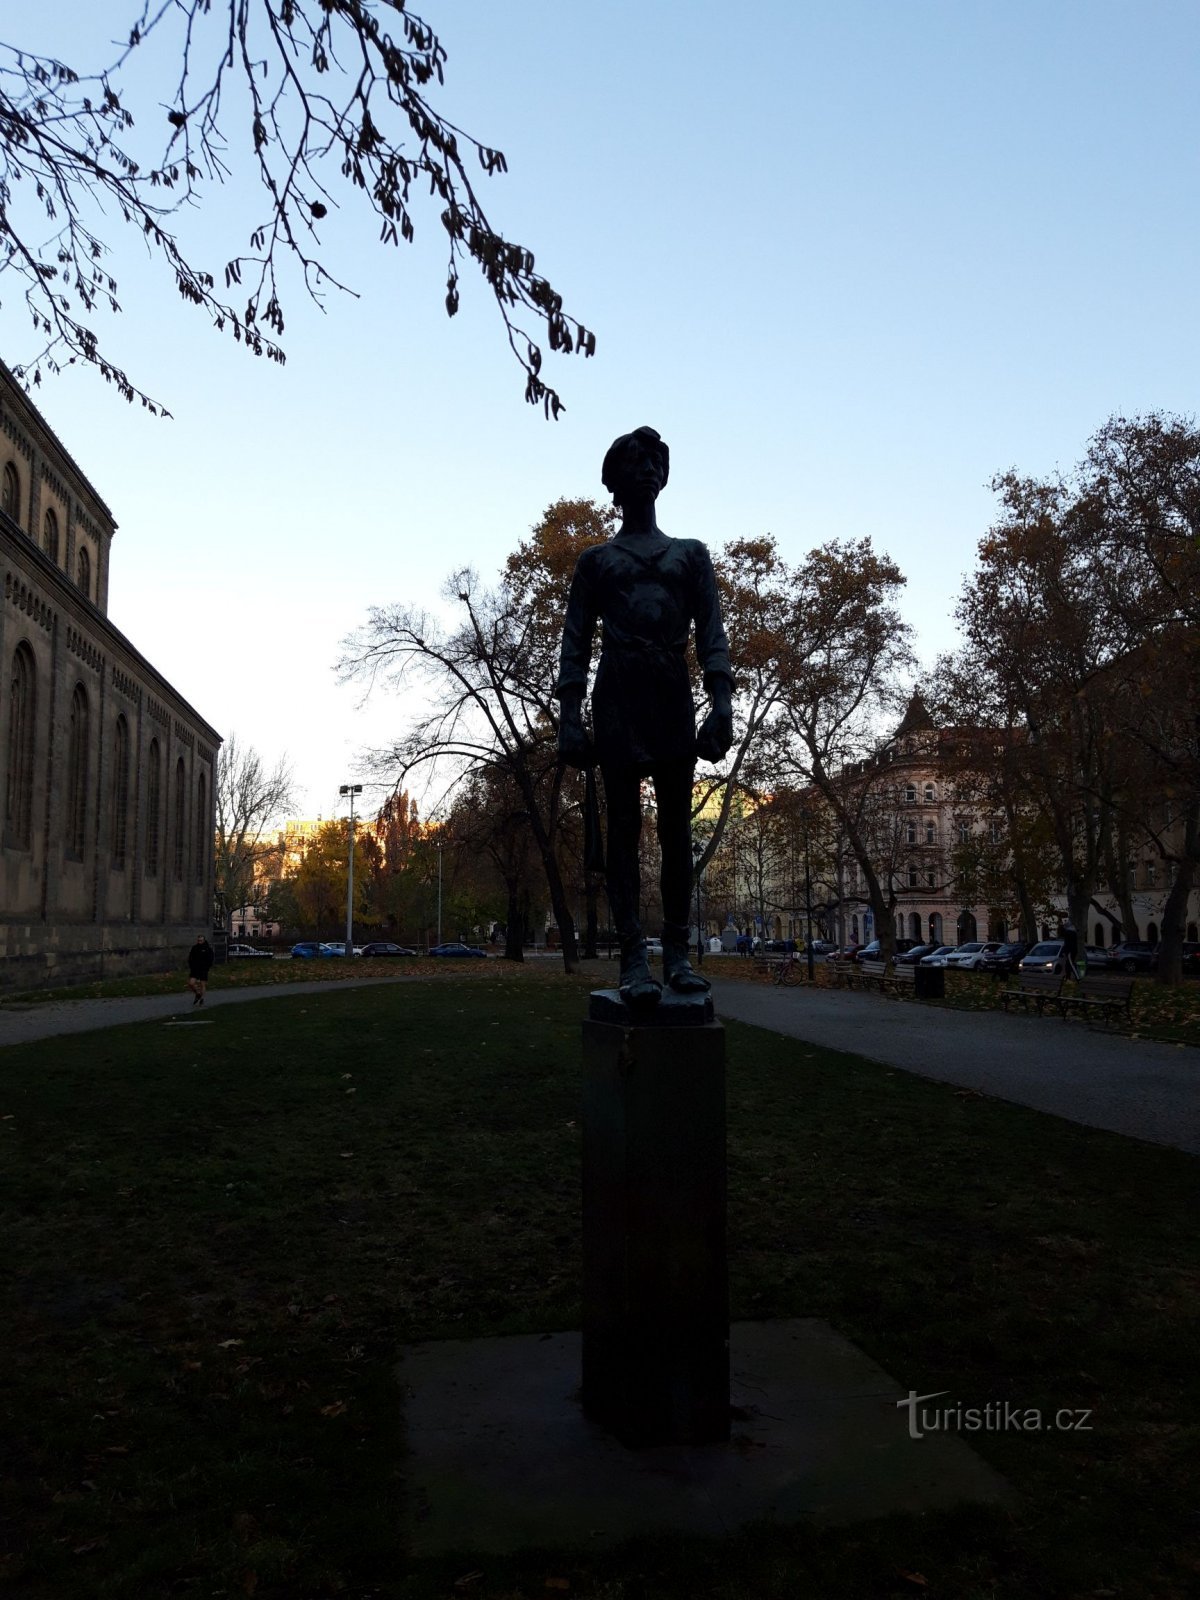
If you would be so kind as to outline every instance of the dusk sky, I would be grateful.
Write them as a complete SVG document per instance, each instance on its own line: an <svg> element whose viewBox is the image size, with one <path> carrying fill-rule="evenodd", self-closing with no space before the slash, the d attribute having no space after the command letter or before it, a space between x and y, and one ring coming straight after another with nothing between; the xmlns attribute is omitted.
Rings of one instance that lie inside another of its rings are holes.
<svg viewBox="0 0 1200 1600"><path fill-rule="evenodd" d="M671 480L658 506L663 530L708 541L772 532L788 560L831 538L869 535L908 575L902 607L925 662L954 644L954 599L994 510L989 479L1011 465L1034 475L1069 467L1111 413L1196 412L1200 10L1193 1L743 0L740 5L616 0L432 0L423 10L450 54L440 108L463 128L506 152L509 174L481 182L492 223L524 246L598 340L595 359L548 358L548 376L568 406L556 425L522 402L523 381L484 285L464 274L462 312L447 321L438 217L418 205L416 248L386 249L352 202L326 222L327 258L361 297L330 296L324 316L289 282L286 368L252 359L177 298L169 274L147 271L136 235L110 225L125 314L97 324L114 357L174 414L158 421L79 368L44 384L35 399L115 514L110 617L214 727L293 761L301 786L296 815L338 814L338 785L363 776L356 752L404 726L405 704L377 697L366 710L332 679L340 642L377 602L436 605L444 577L462 563L489 577L554 499L602 494L599 462L614 435L647 422L671 445ZM90 65L139 9L115 0L44 0L10 19L7 41ZM230 125L235 177L187 225L191 252L217 273L263 211ZM11 365L32 354L26 314L0 275L0 352Z"/></svg>

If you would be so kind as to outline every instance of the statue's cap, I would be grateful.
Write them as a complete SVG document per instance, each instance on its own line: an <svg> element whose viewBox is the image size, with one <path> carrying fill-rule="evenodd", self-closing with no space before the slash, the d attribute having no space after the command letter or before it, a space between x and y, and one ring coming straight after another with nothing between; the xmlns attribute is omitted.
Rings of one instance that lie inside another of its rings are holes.
<svg viewBox="0 0 1200 1600"><path fill-rule="evenodd" d="M659 459L664 487L669 475L669 448L656 430L648 426L642 426L615 439L604 457L601 475L604 486L611 492L615 491L622 478L622 462L627 449L634 441L653 448Z"/></svg>

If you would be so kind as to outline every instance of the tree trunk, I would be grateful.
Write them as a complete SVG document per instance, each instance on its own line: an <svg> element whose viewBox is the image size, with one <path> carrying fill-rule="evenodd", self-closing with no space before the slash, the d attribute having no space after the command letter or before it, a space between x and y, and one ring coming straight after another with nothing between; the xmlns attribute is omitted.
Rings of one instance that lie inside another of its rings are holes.
<svg viewBox="0 0 1200 1600"><path fill-rule="evenodd" d="M599 888L595 875L588 873L585 878L586 920L584 959L597 959L598 921L598 898Z"/></svg>
<svg viewBox="0 0 1200 1600"><path fill-rule="evenodd" d="M1182 944L1186 927L1187 907L1200 862L1200 803L1195 803L1186 819L1182 852L1176 864L1175 874L1163 908L1159 949L1155 975L1156 983L1165 986L1176 986L1182 981Z"/></svg>

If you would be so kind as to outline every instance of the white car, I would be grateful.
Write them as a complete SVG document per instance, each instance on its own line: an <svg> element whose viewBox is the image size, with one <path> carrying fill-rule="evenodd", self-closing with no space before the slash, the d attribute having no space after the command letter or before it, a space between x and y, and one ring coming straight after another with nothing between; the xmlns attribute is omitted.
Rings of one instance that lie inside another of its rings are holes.
<svg viewBox="0 0 1200 1600"><path fill-rule="evenodd" d="M977 969L981 964L983 957L994 953L1000 949L1001 941L969 942L955 948L946 959L945 966L971 970Z"/></svg>
<svg viewBox="0 0 1200 1600"><path fill-rule="evenodd" d="M267 950L261 950L248 945L240 944L232 944L227 947L227 955L229 959L242 958L261 958L272 959L272 952Z"/></svg>

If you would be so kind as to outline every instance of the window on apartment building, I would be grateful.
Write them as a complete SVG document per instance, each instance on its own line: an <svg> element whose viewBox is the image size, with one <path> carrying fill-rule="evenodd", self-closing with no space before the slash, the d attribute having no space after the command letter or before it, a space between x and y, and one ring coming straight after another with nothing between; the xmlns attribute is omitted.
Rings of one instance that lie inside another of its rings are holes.
<svg viewBox="0 0 1200 1600"><path fill-rule="evenodd" d="M1000 843L1002 835L1002 829L1001 824L997 819L992 819L989 825L989 831L990 843L995 844Z"/></svg>
<svg viewBox="0 0 1200 1600"><path fill-rule="evenodd" d="M59 530L57 517L53 509L47 509L43 523L43 548L46 555L57 564L59 557Z"/></svg>
<svg viewBox="0 0 1200 1600"><path fill-rule="evenodd" d="M72 696L68 734L66 841L68 855L82 861L86 842L86 836L90 715L87 695L81 683L77 684Z"/></svg>
<svg viewBox="0 0 1200 1600"><path fill-rule="evenodd" d="M20 505L21 495L19 475L15 464L10 461L6 464L0 489L0 507L13 521L20 522Z"/></svg>
<svg viewBox="0 0 1200 1600"><path fill-rule="evenodd" d="M935 886L936 880L936 873L931 869L927 869L925 876L926 885L931 888Z"/></svg>
<svg viewBox="0 0 1200 1600"><path fill-rule="evenodd" d="M1127 871L1128 884L1132 888L1136 888L1136 876L1137 868L1136 863L1132 862L1128 864Z"/></svg>
<svg viewBox="0 0 1200 1600"><path fill-rule="evenodd" d="M205 879L208 829L208 795L206 775L202 773L199 778L197 793L197 808L195 826L195 850L194 871L196 884L203 884Z"/></svg>
<svg viewBox="0 0 1200 1600"><path fill-rule="evenodd" d="M926 804L931 804L935 803L935 786L931 783L926 783L924 790L924 799Z"/></svg>
<svg viewBox="0 0 1200 1600"><path fill-rule="evenodd" d="M146 872L149 877L157 876L160 856L161 776L161 760L158 740L153 738L149 748L147 766L147 819L146 842Z"/></svg>
<svg viewBox="0 0 1200 1600"><path fill-rule="evenodd" d="M182 882L184 875L185 839L186 774L184 762L181 756L177 762L175 777L173 848L173 868L175 880Z"/></svg>
<svg viewBox="0 0 1200 1600"><path fill-rule="evenodd" d="M17 646L12 660L8 705L7 754L5 796L5 842L17 849L28 850L31 844L31 828L36 687L36 671L33 655L28 645L23 642Z"/></svg>
<svg viewBox="0 0 1200 1600"><path fill-rule="evenodd" d="M129 789L129 741L128 726L124 715L118 715L114 731L111 800L111 855L113 868L123 870L126 864L127 852L127 820Z"/></svg>
<svg viewBox="0 0 1200 1600"><path fill-rule="evenodd" d="M908 844L915 844L917 841L917 828L915 822L911 821L906 824L906 840Z"/></svg>
<svg viewBox="0 0 1200 1600"><path fill-rule="evenodd" d="M907 869L907 880L909 888L915 888L918 884L918 870L915 864L910 864Z"/></svg>
<svg viewBox="0 0 1200 1600"><path fill-rule="evenodd" d="M1152 889L1156 887L1157 881L1157 862L1148 859L1144 864L1144 884L1147 889Z"/></svg>
<svg viewBox="0 0 1200 1600"><path fill-rule="evenodd" d="M936 824L933 820L927 819L925 823L925 843L929 846L937 843L937 833Z"/></svg>
<svg viewBox="0 0 1200 1600"><path fill-rule="evenodd" d="M77 563L77 586L86 598L91 598L91 565L89 553L86 547L81 546L78 552Z"/></svg>
<svg viewBox="0 0 1200 1600"><path fill-rule="evenodd" d="M915 803L917 798L916 784L910 783L906 786L905 793L905 799L906 803Z"/></svg>
<svg viewBox="0 0 1200 1600"><path fill-rule="evenodd" d="M970 825L965 821L960 821L957 826L958 828L958 839L960 844L964 845L968 843L970 838Z"/></svg>

